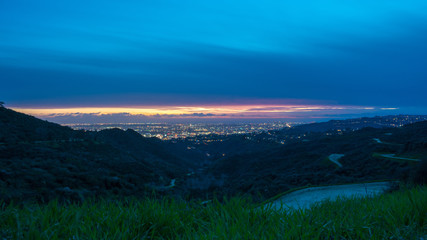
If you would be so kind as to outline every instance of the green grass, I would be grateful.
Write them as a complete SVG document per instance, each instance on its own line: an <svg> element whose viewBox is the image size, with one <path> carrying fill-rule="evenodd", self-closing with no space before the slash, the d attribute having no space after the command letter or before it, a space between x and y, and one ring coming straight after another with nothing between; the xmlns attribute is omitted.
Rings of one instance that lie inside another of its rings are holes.
<svg viewBox="0 0 427 240"><path fill-rule="evenodd" d="M20 206L12 204L0 204L0 239L166 239L418 239L427 235L427 187L415 187L371 198L359 199L341 199L316 205L306 211L279 212L269 209L254 208L256 205L242 198L233 198L222 202L214 201L206 205L195 202L188 202L170 199L157 200L149 199L136 199L87 201L81 204L60 204L56 200L44 205L30 204Z"/></svg>

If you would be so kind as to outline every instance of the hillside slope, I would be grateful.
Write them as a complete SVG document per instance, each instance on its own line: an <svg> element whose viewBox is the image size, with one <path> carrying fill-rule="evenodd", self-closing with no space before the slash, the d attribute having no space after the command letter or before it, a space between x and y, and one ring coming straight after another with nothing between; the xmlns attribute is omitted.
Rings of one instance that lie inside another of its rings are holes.
<svg viewBox="0 0 427 240"><path fill-rule="evenodd" d="M216 194L223 195L249 194L260 201L292 188L309 185L317 185L349 183L382 179L404 179L412 176L419 161L405 161L401 159L427 159L427 121L413 124L398 128L366 128L356 131L346 131L341 134L330 135L320 132L306 135L305 140L297 138L282 145L270 139L270 134L226 136L210 144L200 144L200 142L174 141L165 142L158 139L145 138L133 130L110 129L97 132L75 130L42 120L4 108L0 108L0 199L7 201L33 199L45 201L55 198L75 200L98 196L144 196L156 191L159 195L172 193L185 197L210 197ZM330 156L341 156L332 162Z"/></svg>
<svg viewBox="0 0 427 240"><path fill-rule="evenodd" d="M191 165L190 160L185 160L170 154L162 143L154 139L146 139L132 130L124 131L117 129L94 132L75 131L71 129L4 108L0 108L0 198L7 201L14 199L35 199L45 201L57 197L67 199L81 200L86 197L113 195L144 195L168 185L172 179L185 174L187 165Z"/></svg>
<svg viewBox="0 0 427 240"><path fill-rule="evenodd" d="M406 179L410 177L419 162L413 161L399 161L378 157L378 153L387 153L422 160L427 158L427 120L399 128L386 128L382 129L372 128L365 128L361 130L346 132L342 135L317 135L309 141L295 142L264 150L260 149L256 152L235 155L217 160L209 170L219 176L226 176L225 185L217 191L232 195L238 192L243 193L249 193L255 197L259 193L264 197L270 197L292 188L309 185L319 185L348 183L386 179ZM343 154L339 161L342 167L328 159L331 154ZM381 139L381 144L373 139Z"/></svg>

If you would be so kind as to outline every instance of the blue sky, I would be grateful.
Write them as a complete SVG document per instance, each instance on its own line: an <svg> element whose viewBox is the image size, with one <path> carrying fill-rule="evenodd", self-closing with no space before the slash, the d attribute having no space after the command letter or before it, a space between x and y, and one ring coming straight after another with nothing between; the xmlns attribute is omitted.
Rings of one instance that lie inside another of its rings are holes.
<svg viewBox="0 0 427 240"><path fill-rule="evenodd" d="M6 102L7 106L32 108L136 106L151 105L238 104L257 101L283 104L287 101L308 104L326 104L399 108L403 111L427 114L427 43L427 1L360 0L356 1L210 1L100 1L0 0L0 100Z"/></svg>

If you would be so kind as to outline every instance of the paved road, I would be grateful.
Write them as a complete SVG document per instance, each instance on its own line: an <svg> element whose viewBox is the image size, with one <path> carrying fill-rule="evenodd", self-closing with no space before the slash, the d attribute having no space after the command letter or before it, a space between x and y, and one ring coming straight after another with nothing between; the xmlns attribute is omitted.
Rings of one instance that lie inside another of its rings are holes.
<svg viewBox="0 0 427 240"><path fill-rule="evenodd" d="M418 162L422 160L418 159L407 158L401 157L395 157L395 154L380 154L380 156L387 158L395 159L400 160L414 161Z"/></svg>
<svg viewBox="0 0 427 240"><path fill-rule="evenodd" d="M280 210L282 205L286 209L305 209L309 208L312 204L323 201L327 199L331 199L332 200L338 197L363 197L370 196L383 193L391 187L392 182L375 182L373 183L357 184L337 185L321 187L313 187L300 190L291 193L281 197L273 202L265 205L270 206L274 209Z"/></svg>
<svg viewBox="0 0 427 240"><path fill-rule="evenodd" d="M342 167L342 166L341 162L340 164L338 160L344 156L344 154L330 154L332 155L328 155L330 156L328 157L330 161L334 162L336 164L340 167Z"/></svg>

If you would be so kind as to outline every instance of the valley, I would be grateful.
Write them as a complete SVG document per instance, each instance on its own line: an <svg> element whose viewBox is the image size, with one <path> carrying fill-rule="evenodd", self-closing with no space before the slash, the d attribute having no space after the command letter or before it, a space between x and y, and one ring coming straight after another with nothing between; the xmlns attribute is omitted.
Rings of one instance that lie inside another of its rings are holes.
<svg viewBox="0 0 427 240"><path fill-rule="evenodd" d="M398 182L375 182L359 184L350 184L315 187L310 187L291 192L265 205L266 208L272 208L278 211L286 211L298 209L308 209L314 204L320 204L324 201L334 201L338 198L361 198L372 197L376 195L382 194L398 184Z"/></svg>
<svg viewBox="0 0 427 240"><path fill-rule="evenodd" d="M427 122L419 122L396 128L369 127L358 130L360 121L350 120L304 125L256 134L231 135L223 136L214 135L200 136L205 138L214 138L219 141L206 142L185 139L165 141L154 138L146 138L132 130L109 129L98 131L75 130L45 121L4 108L0 108L0 159L1 169L0 176L1 196L5 201L30 199L45 201L56 198L73 201L80 201L98 196L148 196L155 192L159 196L169 195L187 199L198 198L208 200L214 197L230 197L243 194L251 197L256 201L262 201L289 190L307 186L347 184L385 179L405 181L416 174L417 169L415 164L425 156L427 137ZM371 121L381 126L379 117ZM285 143L276 142L277 138L284 139ZM363 119L363 124L369 123L369 119ZM387 117L382 120L386 122L393 118ZM412 155L418 158L399 157Z"/></svg>
<svg viewBox="0 0 427 240"><path fill-rule="evenodd" d="M249 237L248 229L256 229L251 234L267 239L281 236L308 239L335 234L364 238L389 236L399 226L407 226L396 219L415 223L393 235L406 237L421 236L425 233L420 225L424 220L425 187L404 187L426 184L427 120L398 127L350 129L344 130L328 127L348 125L350 121L305 125L257 134L203 136L199 139L178 139L163 141L157 138L145 138L134 130L108 129L97 131L77 130L51 123L5 108L0 109L0 224L0 235L10 239L33 236L67 238L76 233L89 239L106 238L111 235L127 238L144 238L149 234L154 238L183 236L198 239L202 236L230 238L237 235ZM375 232L353 227L354 222L362 225L367 223L379 230ZM387 226L378 225L385 213L392 219ZM306 226L307 230L300 233L300 226ZM314 218L318 219L314 223L306 224ZM23 233L21 226L29 230ZM341 222L342 218L352 223ZM103 231L92 231L99 228Z"/></svg>

